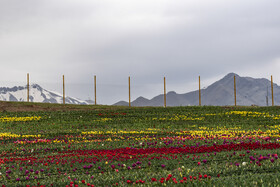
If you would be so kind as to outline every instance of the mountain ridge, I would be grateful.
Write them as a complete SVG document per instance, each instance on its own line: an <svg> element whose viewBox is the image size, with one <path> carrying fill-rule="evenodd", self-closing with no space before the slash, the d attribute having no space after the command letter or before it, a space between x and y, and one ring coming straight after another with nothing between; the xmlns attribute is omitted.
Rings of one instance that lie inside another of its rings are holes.
<svg viewBox="0 0 280 187"><path fill-rule="evenodd" d="M29 98L31 102L55 103L62 103L63 101L63 96L60 94L53 91L49 91L41 87L41 86L37 84L33 84L29 86ZM7 87L0 87L0 100L3 101L27 101L27 86L15 86L11 88ZM65 103L68 104L89 104L85 101L82 101L82 100L67 96L66 98L65 96Z"/></svg>
<svg viewBox="0 0 280 187"><path fill-rule="evenodd" d="M234 75L236 80L237 100L237 105L248 106L252 105L265 106L267 105L266 100L266 96L271 104L271 90L266 88L271 86L270 80L263 78L242 77L235 73L229 73L221 79L208 86L205 88L201 89L201 99L202 105L224 106L229 105L234 105ZM199 105L199 90L195 90L187 93L178 94L174 91L169 91L166 96L167 98L167 106L186 106L190 105L194 106ZM143 101L142 96L131 102L131 106L163 106L164 95L160 94L150 99L145 98L145 102L139 102L139 98ZM273 85L274 91L274 95L280 95L280 87L274 83ZM280 98L274 96L274 101L275 105L280 104ZM128 105L128 103L123 100L121 104L120 102L113 104L116 105Z"/></svg>

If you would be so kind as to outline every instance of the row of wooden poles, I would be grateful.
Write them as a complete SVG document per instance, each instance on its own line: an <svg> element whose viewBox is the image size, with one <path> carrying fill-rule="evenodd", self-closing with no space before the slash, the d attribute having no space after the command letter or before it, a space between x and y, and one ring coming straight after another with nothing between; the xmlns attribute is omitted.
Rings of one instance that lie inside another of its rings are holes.
<svg viewBox="0 0 280 187"><path fill-rule="evenodd" d="M236 98L237 98L236 93L236 78L234 74L234 99L235 107L237 105ZM272 102L272 106L274 106L274 102L273 87L273 78L271 74L271 90ZM199 105L201 105L201 101L199 101ZM199 89L200 91L200 87L199 85ZM198 94L200 95L200 93ZM198 96L200 97L202 96ZM200 80L199 81L200 83Z"/></svg>
<svg viewBox="0 0 280 187"><path fill-rule="evenodd" d="M30 96L29 91L30 93L29 89L30 91L29 77L29 73L27 73L27 102L29 102L29 94ZM65 83L64 74L63 77L63 104L65 104Z"/></svg>
<svg viewBox="0 0 280 187"><path fill-rule="evenodd" d="M94 102L95 106L97 104L96 87L96 74L94 77ZM234 74L234 103L235 107L237 105L236 98L236 78ZM131 92L130 79L130 75L128 78L129 97L129 107L131 107ZM166 79L164 76L164 107L166 107ZM27 73L27 102L29 102L29 73ZM271 74L271 86L272 102L272 106L274 106L273 86L273 78ZM63 80L63 104L65 104L65 81L64 74L62 78ZM199 106L201 106L201 92L200 75L199 78Z"/></svg>
<svg viewBox="0 0 280 187"><path fill-rule="evenodd" d="M27 73L27 102L29 102L29 94L30 96L29 92L30 88L29 79L29 73ZM65 104L65 79L64 74L62 78L63 80L63 104ZM96 76L94 76L94 85L95 99L95 105L97 104L96 101Z"/></svg>

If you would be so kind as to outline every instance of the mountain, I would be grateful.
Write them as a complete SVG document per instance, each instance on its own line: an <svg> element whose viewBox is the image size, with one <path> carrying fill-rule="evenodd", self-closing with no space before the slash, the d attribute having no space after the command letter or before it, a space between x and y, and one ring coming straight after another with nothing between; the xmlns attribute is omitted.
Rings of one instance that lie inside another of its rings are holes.
<svg viewBox="0 0 280 187"><path fill-rule="evenodd" d="M89 104L95 104L95 102L93 100L89 99L84 101L87 102Z"/></svg>
<svg viewBox="0 0 280 187"><path fill-rule="evenodd" d="M129 106L129 103L125 101L120 101L116 103L113 105L120 106Z"/></svg>
<svg viewBox="0 0 280 187"><path fill-rule="evenodd" d="M270 80L262 78L241 77L234 73L230 73L226 75L226 76L204 89L201 89L201 101L202 105L210 105L219 106L234 105L234 75L236 78L236 83L237 105L251 106L249 105L267 106L266 97L268 95L269 106L271 103L271 84ZM194 91L182 94L178 94L174 91L168 92L166 98L167 102L167 106L179 106L198 105L199 90ZM164 95L161 94L149 100L149 99L141 97L138 98L131 103L132 106L163 106ZM275 83L273 84L274 100L274 105L280 105L280 97L280 87ZM128 105L127 102L119 102L113 105Z"/></svg>
<svg viewBox="0 0 280 187"><path fill-rule="evenodd" d="M29 98L31 102L35 102L54 103L62 103L63 101L63 96L60 94L55 92L49 91L43 88L37 84L32 84L31 86L30 84L29 94ZM0 87L0 100L5 101L27 101L27 86L23 87L24 86L16 86L11 88L5 87ZM65 97L65 103L70 104L89 104L85 101L83 101L75 98L69 97Z"/></svg>

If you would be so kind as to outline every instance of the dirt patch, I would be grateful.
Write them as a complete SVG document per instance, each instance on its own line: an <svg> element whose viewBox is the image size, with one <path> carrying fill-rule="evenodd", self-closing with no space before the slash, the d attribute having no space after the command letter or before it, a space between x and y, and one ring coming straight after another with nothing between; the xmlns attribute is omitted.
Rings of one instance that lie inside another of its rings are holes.
<svg viewBox="0 0 280 187"><path fill-rule="evenodd" d="M73 105L69 105L44 103L36 103L18 102L10 102L0 101L0 112L22 112L41 111L62 111L81 110L92 110L97 109L93 106L89 106Z"/></svg>

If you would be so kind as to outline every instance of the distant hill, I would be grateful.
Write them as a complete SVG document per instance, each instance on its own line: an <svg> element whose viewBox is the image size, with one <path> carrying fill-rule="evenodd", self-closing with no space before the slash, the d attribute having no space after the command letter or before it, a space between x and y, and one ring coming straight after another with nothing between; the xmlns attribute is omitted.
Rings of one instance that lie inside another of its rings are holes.
<svg viewBox="0 0 280 187"><path fill-rule="evenodd" d="M60 94L55 92L49 91L43 88L37 84L31 84L30 87L29 91L30 95L29 98L31 102L35 102L54 103L62 103L64 97ZM11 88L5 87L0 87L0 100L3 101L27 101L27 86L23 87L24 86L15 86ZM65 103L70 104L89 104L85 101L84 101L71 97L66 96L68 97L65 98Z"/></svg>
<svg viewBox="0 0 280 187"><path fill-rule="evenodd" d="M116 106L129 106L129 103L125 101L120 101L114 104Z"/></svg>
<svg viewBox="0 0 280 187"><path fill-rule="evenodd" d="M267 91L268 89L268 97L269 105L271 105L271 84L270 80L263 78L240 77L240 76L234 73L230 73L226 75L226 76L204 89L201 89L201 95L202 105L224 106L227 105L234 105L234 85L233 78L235 74L236 78L237 102L237 105L249 106L251 105L266 106L266 101ZM167 106L180 106L197 105L199 104L198 97L198 90L182 94L178 94L173 91L167 93ZM139 97L130 104L133 106L163 106L163 93L149 100L143 97ZM280 105L280 87L274 83L274 105ZM128 103L124 101L113 104L115 105L128 105Z"/></svg>
<svg viewBox="0 0 280 187"><path fill-rule="evenodd" d="M89 99L84 101L87 102L89 104L95 104L95 102L93 100Z"/></svg>

